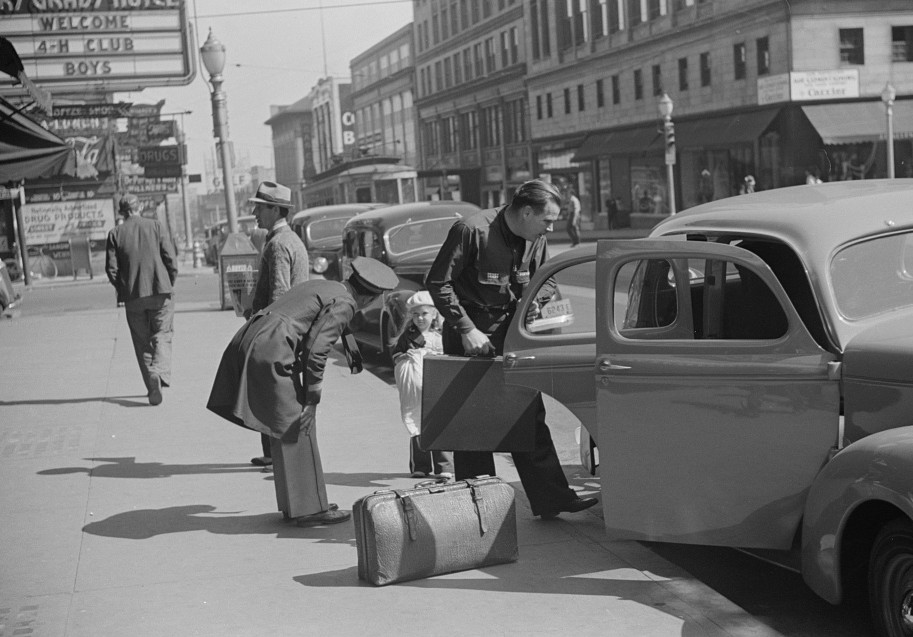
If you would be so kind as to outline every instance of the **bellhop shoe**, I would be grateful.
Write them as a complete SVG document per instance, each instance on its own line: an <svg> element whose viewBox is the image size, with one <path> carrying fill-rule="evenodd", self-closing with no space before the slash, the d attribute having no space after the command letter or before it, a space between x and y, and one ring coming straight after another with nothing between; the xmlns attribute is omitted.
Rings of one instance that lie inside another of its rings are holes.
<svg viewBox="0 0 913 637"><path fill-rule="evenodd" d="M580 498L578 497L563 504L557 510L539 514L542 520L551 519L556 517L561 513L575 513L583 511L597 504L599 499L590 497L586 498Z"/></svg>
<svg viewBox="0 0 913 637"><path fill-rule="evenodd" d="M351 518L351 513L349 512L331 508L329 510L306 516L301 516L296 519L296 525L303 528L343 523Z"/></svg>
<svg viewBox="0 0 913 637"><path fill-rule="evenodd" d="M149 375L149 388L148 397L150 405L156 406L162 403L162 390L161 392L162 384L161 379L159 375L154 373Z"/></svg>

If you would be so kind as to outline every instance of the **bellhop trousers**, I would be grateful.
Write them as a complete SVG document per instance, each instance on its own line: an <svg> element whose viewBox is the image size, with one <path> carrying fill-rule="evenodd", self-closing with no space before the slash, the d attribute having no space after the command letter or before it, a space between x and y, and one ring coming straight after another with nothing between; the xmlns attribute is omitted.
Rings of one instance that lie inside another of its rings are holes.
<svg viewBox="0 0 913 637"><path fill-rule="evenodd" d="M274 482L278 509L283 512L285 518L290 519L318 513L329 509L326 487L316 436L316 419L306 433L301 432L295 442L287 442L274 438L270 438L273 463Z"/></svg>

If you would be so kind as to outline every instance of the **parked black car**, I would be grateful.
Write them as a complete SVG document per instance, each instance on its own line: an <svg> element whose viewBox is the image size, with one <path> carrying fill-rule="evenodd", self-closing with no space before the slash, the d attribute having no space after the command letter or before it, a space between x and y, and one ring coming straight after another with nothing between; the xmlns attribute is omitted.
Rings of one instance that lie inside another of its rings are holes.
<svg viewBox="0 0 913 637"><path fill-rule="evenodd" d="M295 213L289 220L289 224L302 240L308 252L311 272L323 275L326 279L339 280L339 265L342 248L342 233L346 223L354 215L388 205L383 203L350 203L309 208Z"/></svg>
<svg viewBox="0 0 913 637"><path fill-rule="evenodd" d="M424 278L445 239L450 228L456 220L477 213L481 208L468 202L452 201L428 201L395 205L358 214L346 223L343 233L343 251L341 272L337 280L347 277L351 270L351 261L360 255L375 258L392 267L400 279L397 288L358 312L350 325L358 341L377 349L387 356L394 340L404 327L406 318L405 300L416 291L424 288Z"/></svg>

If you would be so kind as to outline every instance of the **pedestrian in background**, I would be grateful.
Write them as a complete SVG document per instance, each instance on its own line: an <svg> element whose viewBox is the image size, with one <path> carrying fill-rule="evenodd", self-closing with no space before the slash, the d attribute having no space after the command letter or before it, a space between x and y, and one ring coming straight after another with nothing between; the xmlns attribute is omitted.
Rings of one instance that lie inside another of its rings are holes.
<svg viewBox="0 0 913 637"><path fill-rule="evenodd" d="M567 191L567 199L568 213L566 230L571 240L571 247L575 247L580 244L581 207L580 199L576 196L573 187L569 187Z"/></svg>
<svg viewBox="0 0 913 637"><path fill-rule="evenodd" d="M434 477L453 478L453 461L451 451L423 451L418 443L421 426L421 403L423 380L423 362L425 356L444 354L439 314L429 293L424 290L415 293L406 302L408 322L393 349L394 374L400 397L401 418L410 436L410 451L409 458L410 474L412 478Z"/></svg>
<svg viewBox="0 0 913 637"><path fill-rule="evenodd" d="M744 178L743 183L740 189L740 194L750 194L755 192L755 178L751 175L746 175Z"/></svg>
<svg viewBox="0 0 913 637"><path fill-rule="evenodd" d="M265 231L265 241L262 246L258 277L250 314L258 312L277 300L292 287L309 279L308 253L299 236L291 228L287 222L287 216L292 207L290 189L273 181L263 181L259 185L254 197L247 200L254 205L253 210L259 229ZM269 436L262 435L261 440L263 455L250 459L252 464L265 467L272 464Z"/></svg>
<svg viewBox="0 0 913 637"><path fill-rule="evenodd" d="M173 285L177 275L176 260L171 241L158 220L141 218L139 200L135 195L127 194L120 199L119 209L124 221L109 232L106 243L106 273L117 294L117 302L124 304L126 317L136 356L151 405L159 405L162 401L162 388L170 386L174 311Z"/></svg>
<svg viewBox="0 0 913 637"><path fill-rule="evenodd" d="M345 522L352 513L340 511L336 504L329 503L316 436L316 409L321 399L324 371L330 350L346 329L356 310L364 307L385 291L395 288L398 279L392 269L373 259L358 256L352 263L352 274L346 282L312 280L296 285L272 304L254 314L235 335L223 354L206 408L233 423L267 435L270 439L278 507L286 519L295 519L298 526L307 527ZM350 369L356 374L362 368L350 358ZM346 344L347 359L353 353Z"/></svg>
<svg viewBox="0 0 913 637"><path fill-rule="evenodd" d="M517 306L534 273L548 257L546 233L552 231L561 209L561 195L555 186L540 180L532 180L520 185L509 204L497 209L484 210L454 223L426 278L426 284L436 307L444 319L443 344L445 353L458 356L503 355L504 338ZM579 498L569 486L558 457L545 418L545 406L539 393L536 407L526 425L535 430L535 447L533 452L511 453L534 515L551 518L562 512L578 512L597 504L596 498ZM456 480L482 475L495 475L495 463L491 452L454 451Z"/></svg>

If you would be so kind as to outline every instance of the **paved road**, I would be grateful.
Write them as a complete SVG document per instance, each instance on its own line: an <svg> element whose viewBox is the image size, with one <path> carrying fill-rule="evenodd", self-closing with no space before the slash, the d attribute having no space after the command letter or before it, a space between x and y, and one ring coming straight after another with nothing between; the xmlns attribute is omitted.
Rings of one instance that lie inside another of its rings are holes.
<svg viewBox="0 0 913 637"><path fill-rule="evenodd" d="M728 549L643 543L638 545L662 560L655 565L637 564L639 568L661 573L667 569L661 565L670 563L689 572L705 585L749 613L757 623L744 626L743 630L729 628L724 634L743 635L770 635L779 634L796 637L868 637L866 622L851 611L831 607L814 596L804 585L798 575L768 565ZM82 280L75 283L63 280L50 284L46 282L33 286L24 296L20 321L38 320L48 325L64 324L66 317L73 316L75 321L102 315L98 310L114 307L113 291L106 281L97 278L93 281ZM178 283L179 312L178 327L205 320L206 312L212 312L213 322L222 325L221 331L234 323L230 320L226 322L227 312L218 312L217 279L209 269L193 270L188 268L181 276ZM579 617L575 617L573 632L577 634L631 635L638 634L679 634L687 636L722 633L708 632L704 629L695 630L695 623L686 624L681 631L660 628L661 623L643 627L642 632L617 632L611 625L600 626L600 622L606 623L606 609L594 610L602 605L592 598L577 609L580 614L594 613L588 620L579 625ZM550 403L550 422L562 462L567 466L576 466L576 451L573 432L577 424L570 414L556 405ZM137 477L138 465L121 467L109 464L112 458L93 458L97 462L109 462L97 465L92 475L103 480L97 483L105 487L104 477ZM38 413L50 413L54 408L53 401L11 401L0 401L0 411L18 414L27 408ZM91 537L114 532L116 515L85 525L88 551L99 542ZM389 387L389 395L383 400L394 401L392 372L380 359L368 355L368 370ZM115 539L114 547L127 567L136 557L126 550L131 540L141 539L137 534L144 529L138 527L125 536L120 530L120 540ZM145 533L153 533L149 538L166 533L192 538L186 532L192 529L184 524L174 527L163 517L156 523L165 526L146 529ZM179 468L199 465L158 465L155 475L143 473L140 478L163 478L162 471L171 466L169 477L174 482L182 476ZM9 620L9 608L0 608L0 637L22 633L14 632L15 627ZM122 499L127 495L134 508L143 509L147 504L130 498L142 497L146 490L138 489L134 494L119 494L111 491L111 497ZM231 480L227 471L250 471L241 465L212 465L212 471L222 472L223 480ZM186 524L196 520L210 520L204 526L212 533L222 532L216 528L216 518L196 518L197 513L187 512ZM333 579L308 577L311 585L330 586ZM99 582L93 592L83 594L82 603L92 606L85 598L100 594L103 587ZM123 331L123 326L117 321L104 320L103 327ZM123 373L130 374L136 372L135 363L131 363L127 355ZM113 512L117 510L99 498L94 506ZM24 387L17 393L23 395L39 392L37 386ZM91 407L91 402L81 406L78 401L74 405L79 413ZM36 343L34 350L48 356L54 355ZM531 583L525 593L530 594L542 593ZM91 630L75 630L70 634L91 635ZM4 325L0 321L0 344L4 344ZM0 575L0 598L9 591L3 591L3 575ZM108 410L122 399L109 398ZM525 591L522 586L510 592L514 596ZM90 563L90 554L84 554L81 562ZM194 414L182 414L182 418L193 421ZM126 413L147 413L148 410L127 410ZM598 478L580 483L598 485ZM255 450L255 440L250 439L251 456ZM592 542L598 542L598 527L594 527L595 536ZM179 510L173 506L169 509L147 509L151 511ZM70 619L70 625L80 626L79 621ZM19 610L29 607L27 603L18 605ZM118 380L110 380L115 390L118 384ZM6 419L0 414L0 429ZM521 632L505 632L499 634L525 634ZM267 522L257 519L257 527ZM578 559L570 554L565 559L574 560ZM25 373L25 379L32 378L33 374ZM562 612L567 612L569 608L561 606ZM584 624L593 630L581 629ZM274 612L265 607L264 613ZM180 313L188 313L185 320ZM159 544L165 540L151 540ZM4 606L4 599L0 599L0 606ZM54 381L65 382L65 377ZM759 630L759 625L770 630ZM181 499L180 491L174 497ZM187 339L186 333L178 338ZM679 613L670 611L674 615L683 616ZM713 619L718 626L721 620ZM131 481L120 480L126 485ZM262 577L257 573L253 579ZM42 601L46 606L52 602ZM165 502L156 502L159 507ZM7 482L7 489L13 483ZM20 532L16 537L24 537Z"/></svg>

